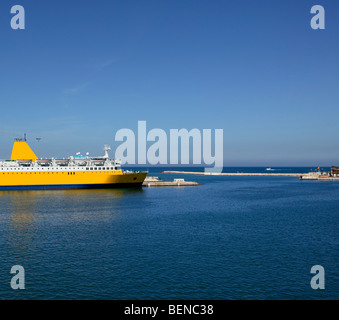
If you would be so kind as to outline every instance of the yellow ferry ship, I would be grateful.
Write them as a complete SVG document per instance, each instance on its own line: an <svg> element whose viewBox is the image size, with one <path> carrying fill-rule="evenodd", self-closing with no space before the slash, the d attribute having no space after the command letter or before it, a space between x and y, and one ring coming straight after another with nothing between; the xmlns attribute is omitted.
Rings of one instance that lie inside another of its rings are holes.
<svg viewBox="0 0 339 320"><path fill-rule="evenodd" d="M141 187L143 182L147 175L147 172L134 172L121 169L121 162L117 160L110 160L108 154L110 147L105 146L105 155L101 157L89 157L88 153L84 157L79 153L66 159L39 159L29 146L26 139L15 139L10 160L0 161L0 190L16 189L76 189L99 188L126 187Z"/></svg>

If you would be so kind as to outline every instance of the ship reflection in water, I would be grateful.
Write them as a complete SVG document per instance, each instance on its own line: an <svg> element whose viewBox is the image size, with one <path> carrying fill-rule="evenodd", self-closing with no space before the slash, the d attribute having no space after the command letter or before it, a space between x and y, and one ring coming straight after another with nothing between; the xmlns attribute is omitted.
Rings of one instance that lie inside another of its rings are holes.
<svg viewBox="0 0 339 320"><path fill-rule="evenodd" d="M129 196L141 194L144 192L141 188L132 189L129 188L125 189L100 189L78 190L50 190L4 191L0 191L0 199L1 203L0 220L1 225L0 230L2 235L0 239L5 241L7 249L2 251L2 257L8 259L8 264L25 264L25 262L29 262L35 251L43 249L37 247L44 237L48 242L52 238L58 239L58 235L53 232L66 227L68 229L74 227L74 231L80 225L118 222L121 216L121 203L124 199L125 194ZM72 242L72 231L68 236L68 240Z"/></svg>

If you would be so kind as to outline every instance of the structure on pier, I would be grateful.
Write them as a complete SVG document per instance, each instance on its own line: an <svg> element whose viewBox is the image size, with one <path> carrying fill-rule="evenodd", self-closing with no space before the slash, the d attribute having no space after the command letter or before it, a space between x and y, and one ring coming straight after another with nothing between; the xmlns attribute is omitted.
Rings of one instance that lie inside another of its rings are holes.
<svg viewBox="0 0 339 320"><path fill-rule="evenodd" d="M333 166L332 165L331 171L331 175L334 176L339 176L339 167Z"/></svg>

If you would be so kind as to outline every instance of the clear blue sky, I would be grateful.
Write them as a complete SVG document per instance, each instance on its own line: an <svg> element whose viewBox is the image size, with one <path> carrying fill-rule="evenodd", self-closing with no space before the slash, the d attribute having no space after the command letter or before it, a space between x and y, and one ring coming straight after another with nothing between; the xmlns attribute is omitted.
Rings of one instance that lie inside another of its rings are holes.
<svg viewBox="0 0 339 320"><path fill-rule="evenodd" d="M339 2L335 0L228 1L206 0L119 0L47 0L0 0L0 158L8 158L14 138L26 132L33 148L37 149L35 137L42 137L40 144L40 156L67 156L78 151L100 154L105 143L115 146L114 137L117 130L123 128L137 129L137 120L146 120L149 128L224 129L224 165L282 166L287 165L339 165ZM10 27L10 7L16 4L23 5L26 11L26 30L13 31ZM313 30L310 26L310 10L313 4L324 5L326 12L326 30Z"/></svg>

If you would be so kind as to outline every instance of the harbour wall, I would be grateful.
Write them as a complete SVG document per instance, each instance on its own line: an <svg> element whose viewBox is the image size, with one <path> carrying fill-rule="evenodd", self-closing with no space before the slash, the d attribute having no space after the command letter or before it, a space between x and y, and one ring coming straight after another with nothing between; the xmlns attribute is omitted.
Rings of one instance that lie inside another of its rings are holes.
<svg viewBox="0 0 339 320"><path fill-rule="evenodd" d="M216 176L269 176L294 177L299 177L305 174L301 173L218 173L200 172L180 171L164 171L161 173L168 174L186 174L197 175Z"/></svg>

